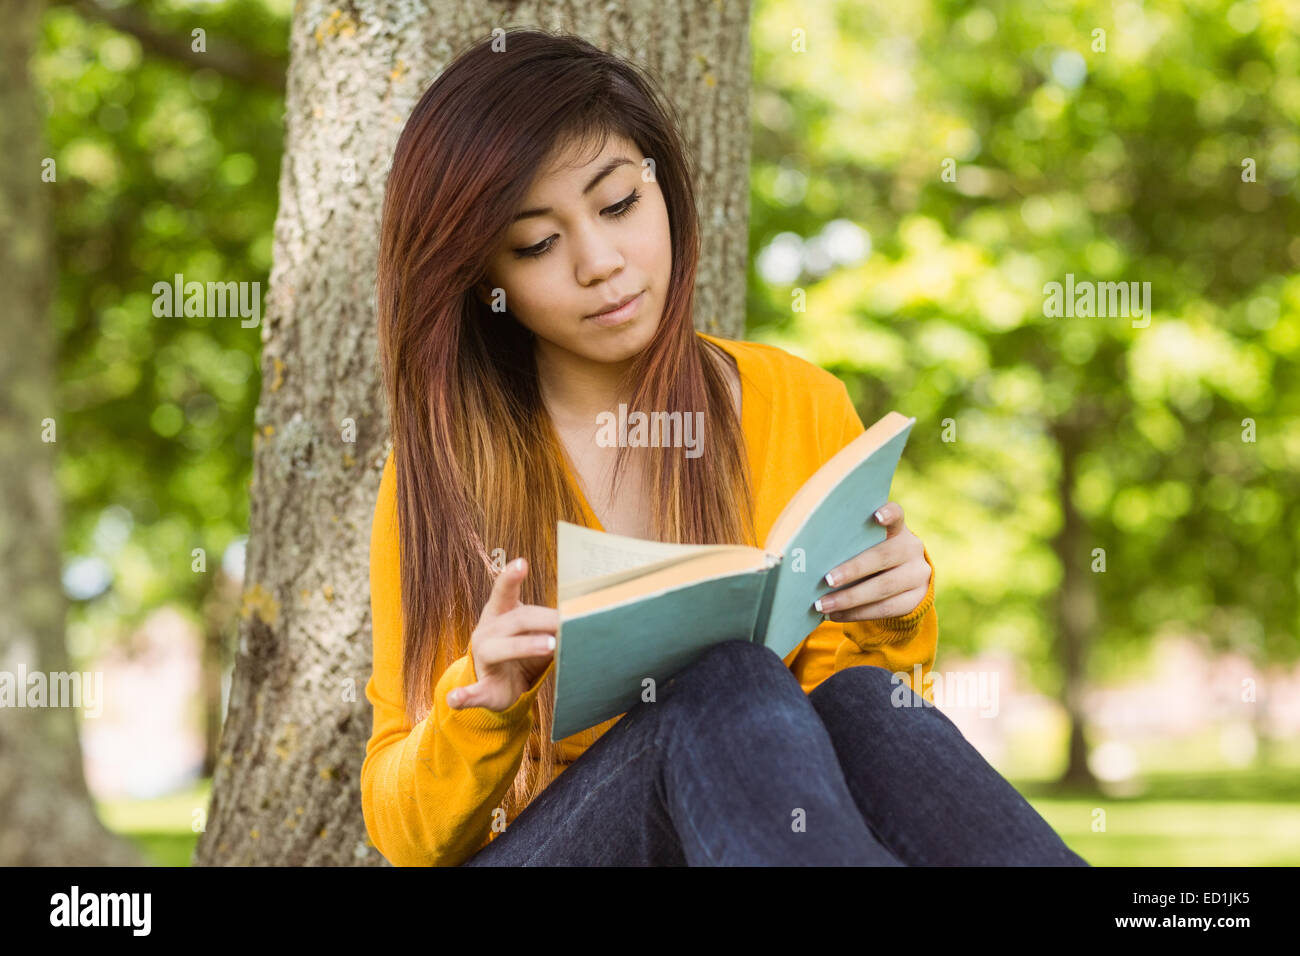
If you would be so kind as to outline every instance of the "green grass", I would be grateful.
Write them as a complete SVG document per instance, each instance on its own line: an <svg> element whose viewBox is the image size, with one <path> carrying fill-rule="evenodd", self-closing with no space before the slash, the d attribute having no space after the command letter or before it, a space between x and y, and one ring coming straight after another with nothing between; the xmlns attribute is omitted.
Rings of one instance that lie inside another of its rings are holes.
<svg viewBox="0 0 1300 956"><path fill-rule="evenodd" d="M1061 836L1068 846L1094 866L1294 866L1300 863L1300 807L1274 803L1144 800L1068 800L1030 799L1030 803ZM1104 809L1104 832L1092 831L1095 808Z"/></svg>
<svg viewBox="0 0 1300 956"><path fill-rule="evenodd" d="M96 802L99 814L106 827L128 839L137 846L151 865L189 867L200 834L193 829L196 809L206 815L211 785L211 779L204 779L190 789L159 798L145 800L123 799Z"/></svg>
<svg viewBox="0 0 1300 956"><path fill-rule="evenodd" d="M1061 836L1070 847L1095 866L1300 866L1300 769L1295 764L1181 772L1167 769L1146 774L1136 781L1134 796L1063 791L1042 780L1012 780L1016 787ZM1104 822L1104 830L1093 831L1094 817Z"/></svg>

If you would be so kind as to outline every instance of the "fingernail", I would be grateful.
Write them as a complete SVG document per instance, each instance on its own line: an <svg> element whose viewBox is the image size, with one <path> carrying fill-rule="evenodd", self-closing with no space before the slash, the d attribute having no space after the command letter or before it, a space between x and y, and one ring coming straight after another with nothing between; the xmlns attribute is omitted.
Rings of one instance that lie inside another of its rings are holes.
<svg viewBox="0 0 1300 956"><path fill-rule="evenodd" d="M874 517L878 523L883 524L886 522L883 516L883 509L879 509L874 513Z"/></svg>
<svg viewBox="0 0 1300 956"><path fill-rule="evenodd" d="M514 560L512 567L514 571L520 571L524 570L525 563L523 557Z"/></svg>
<svg viewBox="0 0 1300 956"><path fill-rule="evenodd" d="M825 580L828 585L833 587L835 584L837 579L835 574L832 572L825 575Z"/></svg>

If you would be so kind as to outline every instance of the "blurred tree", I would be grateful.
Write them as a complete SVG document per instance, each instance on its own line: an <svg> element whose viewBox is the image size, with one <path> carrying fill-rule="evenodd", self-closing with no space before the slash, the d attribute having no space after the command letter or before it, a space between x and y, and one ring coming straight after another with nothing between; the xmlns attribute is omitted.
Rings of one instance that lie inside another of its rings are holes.
<svg viewBox="0 0 1300 956"><path fill-rule="evenodd" d="M59 439L75 448L76 438L58 408L55 391L55 338L47 316L54 271L47 191L58 189L58 169L45 154L39 95L30 72L44 0L17 0L6 9L7 22L0 34L0 168L0 285L6 296L5 319L0 324L0 496L0 594L0 662L16 696L0 705L0 866L135 865L144 862L131 845L108 832L99 821L83 776L77 709L55 694L54 686L72 687L56 677L71 671L64 641L65 600L61 583L59 498L54 480L55 451ZM30 697L27 677L41 674L48 683L40 700Z"/></svg>
<svg viewBox="0 0 1300 956"><path fill-rule="evenodd" d="M1025 663L1038 686L1056 689L1071 724L1063 783L1089 783L1083 687L1134 670L1165 631L1198 634L1209 651L1235 649L1262 667L1300 655L1300 389L1300 196L1300 31L1295 4L1272 2L1070 4L943 2L901 5L885 0L830 4L821 17L776 0L757 17L753 259L754 337L788 347L845 377L867 422L894 407L919 418L894 488L935 559L942 647L968 652L1001 647ZM1147 314L1051 313L1047 283L1149 282ZM1241 686L1224 683L1220 698L1246 715L1263 712Z"/></svg>
<svg viewBox="0 0 1300 956"><path fill-rule="evenodd" d="M167 59L195 70L211 70L245 87L259 87L271 93L282 95L287 61L279 53L264 53L254 50L243 40L233 43L214 43L211 50L207 49L206 28L194 28L205 32L201 44L191 32L164 25L157 20L157 15L144 4L132 6L106 6L98 0L49 0L51 6L68 6L89 21L98 21L134 38L150 56Z"/></svg>
<svg viewBox="0 0 1300 956"><path fill-rule="evenodd" d="M202 766L212 768L220 725L222 673L233 659L233 619L216 620L210 612L229 605L222 581L241 575L241 537L246 533L251 456L249 441L258 386L259 329L233 315L155 315L153 290L157 282L235 280L266 286L280 155L288 0L228 0L194 9L150 1L117 6L86 0L54 4L46 16L37 74L49 104L48 134L62 177L51 198L61 268L53 314L59 337L58 405L79 452L59 460L59 485L68 516L63 543L74 582L68 629L73 655L90 660L133 631L153 609L168 602L188 615L201 638L204 737L212 744Z"/></svg>

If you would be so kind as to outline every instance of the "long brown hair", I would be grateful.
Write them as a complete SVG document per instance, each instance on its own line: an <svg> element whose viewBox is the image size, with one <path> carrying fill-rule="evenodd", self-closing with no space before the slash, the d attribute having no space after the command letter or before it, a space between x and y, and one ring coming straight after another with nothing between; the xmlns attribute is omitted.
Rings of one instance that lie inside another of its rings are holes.
<svg viewBox="0 0 1300 956"><path fill-rule="evenodd" d="M542 401L532 335L510 312L494 312L472 293L542 163L561 145L602 145L611 133L624 135L653 160L670 222L672 265L662 318L652 341L633 361L618 394L632 396L627 407L688 414L703 409L708 437L696 459L669 448L646 448L646 487L656 539L677 543L754 543L752 490L741 430L720 351L694 333L693 295L699 244L692 175L673 112L651 78L633 65L572 35L520 30L504 33L504 44L484 39L458 56L423 93L397 141L383 205L377 276L379 351L394 447L404 630L403 681L406 716L413 726L431 711L433 687L441 671L466 650L499 568L519 554L530 562L520 599L525 603L556 607L556 520L584 523L580 502L564 473L564 450ZM558 760L551 737L553 668L535 701L525 758L502 804L510 820L549 784ZM616 453L611 493L631 449L625 444Z"/></svg>

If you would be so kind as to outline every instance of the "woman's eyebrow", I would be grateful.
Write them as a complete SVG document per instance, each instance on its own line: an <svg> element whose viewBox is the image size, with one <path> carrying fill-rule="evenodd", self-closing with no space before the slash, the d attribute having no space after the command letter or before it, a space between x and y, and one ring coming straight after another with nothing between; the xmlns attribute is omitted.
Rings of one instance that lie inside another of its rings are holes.
<svg viewBox="0 0 1300 956"><path fill-rule="evenodd" d="M624 157L616 157L605 164L596 174L583 190L583 195L587 195L594 188L608 175L616 169L623 165L634 165L631 159ZM549 214L553 211L551 207L541 207L522 211L513 217L512 224L526 218L538 217Z"/></svg>

